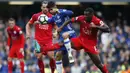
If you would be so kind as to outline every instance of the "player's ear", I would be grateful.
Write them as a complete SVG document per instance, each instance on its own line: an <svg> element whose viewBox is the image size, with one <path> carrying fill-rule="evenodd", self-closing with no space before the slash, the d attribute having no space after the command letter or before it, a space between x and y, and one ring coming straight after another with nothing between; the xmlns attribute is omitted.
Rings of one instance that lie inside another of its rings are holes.
<svg viewBox="0 0 130 73"><path fill-rule="evenodd" d="M42 5L41 7L41 11L43 9Z"/></svg>

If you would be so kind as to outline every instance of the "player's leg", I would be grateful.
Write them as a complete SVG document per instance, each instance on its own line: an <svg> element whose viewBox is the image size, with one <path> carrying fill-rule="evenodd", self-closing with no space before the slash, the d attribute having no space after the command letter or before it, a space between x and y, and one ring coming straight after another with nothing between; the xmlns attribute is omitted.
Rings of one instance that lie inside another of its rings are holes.
<svg viewBox="0 0 130 73"><path fill-rule="evenodd" d="M82 49L83 49L82 45L79 38L77 36L76 38L72 38L71 41L72 48L78 51Z"/></svg>
<svg viewBox="0 0 130 73"><path fill-rule="evenodd" d="M75 62L74 61L74 59L72 55L72 51L71 42L69 38L70 34L71 33L66 32L62 34L62 36L64 39L64 46L66 47L68 54L70 64L71 63Z"/></svg>
<svg viewBox="0 0 130 73"><path fill-rule="evenodd" d="M38 53L34 52L36 57L37 57L38 61L37 59L37 63L39 67L41 73L45 73L44 68L44 64L42 58L42 53Z"/></svg>
<svg viewBox="0 0 130 73"><path fill-rule="evenodd" d="M58 51L57 53L56 51L56 58L55 56L56 64L56 68L58 72L58 73L62 73L62 51Z"/></svg>
<svg viewBox="0 0 130 73"><path fill-rule="evenodd" d="M37 63L39 67L41 73L45 73L44 68L44 63L42 59L42 53L44 53L43 50L43 45L38 43L35 39L34 45L35 43L35 49L34 53L38 60Z"/></svg>
<svg viewBox="0 0 130 73"><path fill-rule="evenodd" d="M95 54L89 53L88 54L93 62L102 72L103 73L109 73L107 67L106 66L102 64L100 59L99 54Z"/></svg>
<svg viewBox="0 0 130 73"><path fill-rule="evenodd" d="M50 51L48 52L47 53L47 54L50 60L50 63L49 63L51 70L52 73L54 73L56 66L55 60L54 57L54 51Z"/></svg>
<svg viewBox="0 0 130 73"><path fill-rule="evenodd" d="M12 45L12 47L9 52L8 59L8 73L14 73L12 72L13 66L12 60L15 56L15 49Z"/></svg>
<svg viewBox="0 0 130 73"><path fill-rule="evenodd" d="M11 57L8 57L8 73L13 73L12 70L13 66L12 59Z"/></svg>
<svg viewBox="0 0 130 73"><path fill-rule="evenodd" d="M21 73L24 73L24 59L22 58L23 59L19 59L20 63Z"/></svg>
<svg viewBox="0 0 130 73"><path fill-rule="evenodd" d="M19 48L21 49L17 48L20 49L16 52L17 56L18 60L19 58L20 63L21 73L24 73L24 52L23 48Z"/></svg>

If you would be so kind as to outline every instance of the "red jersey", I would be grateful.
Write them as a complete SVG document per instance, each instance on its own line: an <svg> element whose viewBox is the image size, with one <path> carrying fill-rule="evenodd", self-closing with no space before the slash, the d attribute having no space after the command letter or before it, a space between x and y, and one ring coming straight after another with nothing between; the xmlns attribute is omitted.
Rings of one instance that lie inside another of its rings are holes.
<svg viewBox="0 0 130 73"><path fill-rule="evenodd" d="M92 28L90 27L90 23L94 23L95 25L102 26L102 22L103 23L100 19L95 16L93 16L91 22L87 22L85 19L85 17L86 16L82 15L75 18L72 18L72 22L76 21L80 23L80 36L79 36L83 42L88 44L89 45L96 45L97 43L97 37L98 29L96 28Z"/></svg>
<svg viewBox="0 0 130 73"><path fill-rule="evenodd" d="M53 25L51 24L42 25L40 24L35 24L35 39L39 42L46 43L52 41L52 31ZM34 14L30 20L29 22L32 24L36 21L38 21L39 16L42 14L43 14L43 12L39 12L39 13ZM53 16L49 13L46 14L49 18Z"/></svg>
<svg viewBox="0 0 130 73"><path fill-rule="evenodd" d="M12 43L12 46L16 46L22 48L24 48L24 43L25 39L24 41L24 36L22 31L21 28L15 25L13 28L7 27L7 31L8 35L7 45L10 46Z"/></svg>

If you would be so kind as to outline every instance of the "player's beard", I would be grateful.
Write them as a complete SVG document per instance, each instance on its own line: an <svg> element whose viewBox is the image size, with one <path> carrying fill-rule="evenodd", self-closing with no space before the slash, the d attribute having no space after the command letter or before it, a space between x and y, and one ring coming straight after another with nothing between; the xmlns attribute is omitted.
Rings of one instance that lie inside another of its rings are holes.
<svg viewBox="0 0 130 73"><path fill-rule="evenodd" d="M91 22L92 18L93 17L87 17L86 20L87 22Z"/></svg>
<svg viewBox="0 0 130 73"><path fill-rule="evenodd" d="M48 11L47 10L43 10L43 13L46 14L47 14Z"/></svg>

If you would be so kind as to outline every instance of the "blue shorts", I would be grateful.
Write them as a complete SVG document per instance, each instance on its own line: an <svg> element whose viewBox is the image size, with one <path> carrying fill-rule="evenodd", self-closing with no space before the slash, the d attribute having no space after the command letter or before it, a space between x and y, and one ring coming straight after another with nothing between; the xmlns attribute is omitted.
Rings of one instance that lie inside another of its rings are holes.
<svg viewBox="0 0 130 73"><path fill-rule="evenodd" d="M56 50L55 51L55 52L60 51L62 51L64 55L65 53L66 55L67 51L65 46L62 46L60 49ZM75 38L76 36L75 32L67 31L71 34L69 36L70 40L71 38ZM58 42L63 42L64 38L63 39L62 35L64 33L60 34L60 36L58 40Z"/></svg>

